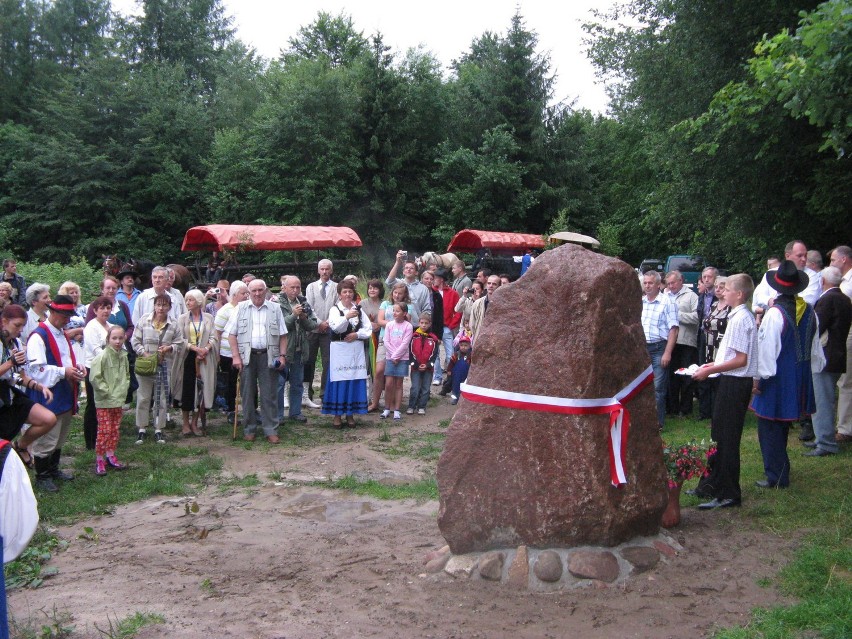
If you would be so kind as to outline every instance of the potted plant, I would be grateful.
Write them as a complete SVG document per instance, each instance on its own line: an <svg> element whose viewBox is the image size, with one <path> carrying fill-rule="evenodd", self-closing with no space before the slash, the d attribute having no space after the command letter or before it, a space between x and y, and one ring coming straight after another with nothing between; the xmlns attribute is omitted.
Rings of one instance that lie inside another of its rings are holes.
<svg viewBox="0 0 852 639"><path fill-rule="evenodd" d="M716 445L712 441L709 447L705 447L704 442L698 443L693 440L683 444L670 445L663 441L663 456L667 474L669 494L669 503L662 517L662 526L668 528L678 525L680 521L680 493L683 482L690 479L706 476L709 472L708 460L716 453Z"/></svg>

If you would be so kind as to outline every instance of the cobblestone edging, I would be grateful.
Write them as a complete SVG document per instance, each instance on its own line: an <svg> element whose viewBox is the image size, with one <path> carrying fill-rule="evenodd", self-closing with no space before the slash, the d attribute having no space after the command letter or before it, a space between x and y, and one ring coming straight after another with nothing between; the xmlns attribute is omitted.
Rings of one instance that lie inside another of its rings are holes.
<svg viewBox="0 0 852 639"><path fill-rule="evenodd" d="M444 573L458 579L498 581L519 589L546 591L587 587L604 587L624 581L629 577L652 569L661 561L667 561L684 551L683 547L665 533L652 537L639 537L615 547L601 547L587 546L571 548L536 549L521 545L517 548L453 555L447 545L424 556L425 572L433 574Z"/></svg>

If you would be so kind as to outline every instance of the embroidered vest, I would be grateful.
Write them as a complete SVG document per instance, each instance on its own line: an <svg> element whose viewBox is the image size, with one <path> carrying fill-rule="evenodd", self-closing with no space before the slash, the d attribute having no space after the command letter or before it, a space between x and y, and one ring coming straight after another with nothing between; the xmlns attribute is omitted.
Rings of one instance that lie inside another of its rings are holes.
<svg viewBox="0 0 852 639"><path fill-rule="evenodd" d="M70 382L63 378L58 381L51 389L54 396L52 401L48 403L43 394L32 389L28 389L27 394L32 401L41 405L58 415L71 410L73 415L77 413L77 406L78 384ZM33 331L33 335L37 335L45 342L46 364L60 367L64 366L62 362L58 346L53 335L44 324L40 323L38 327ZM68 338L64 337L68 344L72 365L76 365L74 353Z"/></svg>

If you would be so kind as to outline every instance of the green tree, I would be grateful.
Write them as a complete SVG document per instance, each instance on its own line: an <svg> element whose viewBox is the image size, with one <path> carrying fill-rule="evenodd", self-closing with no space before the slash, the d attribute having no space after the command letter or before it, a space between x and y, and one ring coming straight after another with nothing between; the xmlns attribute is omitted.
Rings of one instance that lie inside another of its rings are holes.
<svg viewBox="0 0 852 639"><path fill-rule="evenodd" d="M481 148L475 151L464 148L452 148L447 142L442 146L427 203L427 210L437 221L431 235L440 246L449 242L453 236L461 227L510 231L526 231L522 223L534 201L532 195L523 185L525 167L521 162L512 159L517 153L517 143L504 125L486 133Z"/></svg>
<svg viewBox="0 0 852 639"><path fill-rule="evenodd" d="M301 28L296 36L289 39L290 49L281 56L283 61L304 59L309 60L322 60L330 66L335 67L353 64L369 51L369 44L363 33L356 30L351 16L341 14L334 16L324 11L320 11L315 19L310 25Z"/></svg>

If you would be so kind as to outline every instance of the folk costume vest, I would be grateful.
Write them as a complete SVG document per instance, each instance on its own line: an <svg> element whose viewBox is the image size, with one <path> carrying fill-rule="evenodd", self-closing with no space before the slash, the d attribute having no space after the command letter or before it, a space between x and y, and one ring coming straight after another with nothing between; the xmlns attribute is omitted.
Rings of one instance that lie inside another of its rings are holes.
<svg viewBox="0 0 852 639"><path fill-rule="evenodd" d="M77 406L78 384L70 382L64 378L58 381L51 389L54 397L52 401L48 403L41 392L30 389L26 392L32 401L43 406L55 414L59 415L71 410L73 415L77 413ZM46 364L60 367L64 366L57 343L51 331L41 322L31 335L31 339L36 335L44 341L46 348ZM69 350L72 366L76 366L76 361L70 340L63 336L68 343Z"/></svg>
<svg viewBox="0 0 852 639"><path fill-rule="evenodd" d="M777 359L775 376L760 381L760 395L755 395L752 401L752 409L758 416L766 419L782 421L794 421L816 412L811 369L811 346L816 328L815 314L812 306L807 306L798 325L787 309L776 303L775 307L783 316L783 327L781 335L781 349Z"/></svg>

